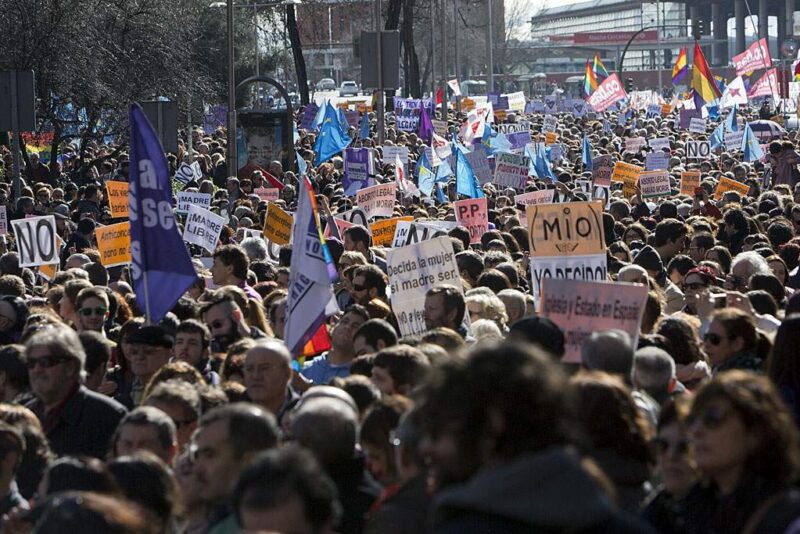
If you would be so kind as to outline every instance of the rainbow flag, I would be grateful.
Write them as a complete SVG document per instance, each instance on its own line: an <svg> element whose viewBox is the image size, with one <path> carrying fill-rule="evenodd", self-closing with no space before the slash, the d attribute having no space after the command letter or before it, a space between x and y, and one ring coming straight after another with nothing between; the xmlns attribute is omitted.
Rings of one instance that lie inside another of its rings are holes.
<svg viewBox="0 0 800 534"><path fill-rule="evenodd" d="M599 53L596 52L594 58L592 70L596 79L598 84L601 84L609 75L609 74L599 56Z"/></svg>
<svg viewBox="0 0 800 534"><path fill-rule="evenodd" d="M696 40L694 50L692 87L699 96L705 103L709 103L721 96L721 93L717 85L712 72L697 41Z"/></svg>
<svg viewBox="0 0 800 534"><path fill-rule="evenodd" d="M592 68L592 64L591 60L587 60L586 64L584 82L584 92L587 97L592 94L593 91L596 90L599 84Z"/></svg>
<svg viewBox="0 0 800 534"><path fill-rule="evenodd" d="M688 68L687 66L686 47L683 47L680 52L676 59L675 63L672 70L672 80L674 85L678 85L686 77Z"/></svg>

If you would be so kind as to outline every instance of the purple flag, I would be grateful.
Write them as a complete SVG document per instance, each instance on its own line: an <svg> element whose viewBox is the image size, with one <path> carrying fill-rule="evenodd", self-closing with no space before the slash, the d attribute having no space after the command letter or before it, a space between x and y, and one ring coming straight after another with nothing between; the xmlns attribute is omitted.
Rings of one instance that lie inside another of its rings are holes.
<svg viewBox="0 0 800 534"><path fill-rule="evenodd" d="M129 205L130 231L131 273L138 305L145 313L148 321L157 322L166 315L197 277L189 255L174 217L172 191L169 170L162 146L155 132L138 104L132 104L130 111L131 136L130 142Z"/></svg>
<svg viewBox="0 0 800 534"><path fill-rule="evenodd" d="M425 107L423 105L421 108L421 115L419 123L418 132L419 137L428 144L430 144L432 140L433 127L429 116Z"/></svg>

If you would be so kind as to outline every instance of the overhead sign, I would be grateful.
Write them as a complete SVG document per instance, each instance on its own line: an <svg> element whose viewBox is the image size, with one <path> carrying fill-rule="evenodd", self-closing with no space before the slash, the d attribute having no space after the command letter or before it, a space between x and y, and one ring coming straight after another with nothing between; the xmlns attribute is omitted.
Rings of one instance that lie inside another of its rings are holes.
<svg viewBox="0 0 800 534"><path fill-rule="evenodd" d="M193 192L178 192L176 213L183 214L187 214L192 204L207 210L210 209L211 203L211 194L207 193Z"/></svg>
<svg viewBox="0 0 800 534"><path fill-rule="evenodd" d="M729 131L726 127L724 134L724 145L728 151L732 151L741 150L741 147L744 136L744 129L740 128L735 131Z"/></svg>
<svg viewBox="0 0 800 534"><path fill-rule="evenodd" d="M667 153L660 151L656 152L651 152L646 155L646 161L645 166L646 170L650 171L655 170L665 170L669 169L669 163L670 157Z"/></svg>
<svg viewBox="0 0 800 534"><path fill-rule="evenodd" d="M685 171L681 173L680 194L692 197L694 196L695 189L700 186L700 179L701 175L700 171Z"/></svg>
<svg viewBox="0 0 800 534"><path fill-rule="evenodd" d="M595 186L610 186L612 173L614 168L613 159L611 155L594 156L592 163L592 171L593 181Z"/></svg>
<svg viewBox="0 0 800 534"><path fill-rule="evenodd" d="M409 148L406 146L387 146L382 147L383 160L384 164L394 163L396 158L399 157L404 166L408 167L408 162Z"/></svg>
<svg viewBox="0 0 800 534"><path fill-rule="evenodd" d="M397 223L392 243L393 248L403 247L445 235L451 227L458 224L454 222L444 221L429 221L423 222L418 220L411 222L402 220Z"/></svg>
<svg viewBox="0 0 800 534"><path fill-rule="evenodd" d="M649 145L653 151L662 151L665 149L670 149L670 139L667 137L663 137L661 138L657 138L649 140Z"/></svg>
<svg viewBox="0 0 800 534"><path fill-rule="evenodd" d="M254 188L253 192L263 201L269 202L273 202L279 199L280 190L277 188L272 188L263 187L259 188Z"/></svg>
<svg viewBox="0 0 800 534"><path fill-rule="evenodd" d="M354 226L355 224L363 226L368 229L369 227L367 213L361 208L358 207L335 215L336 220L341 220Z"/></svg>
<svg viewBox="0 0 800 534"><path fill-rule="evenodd" d="M107 196L112 218L124 217L128 217L128 208L129 204L128 197L128 190L129 186L127 182L113 181L107 181L106 186Z"/></svg>
<svg viewBox="0 0 800 534"><path fill-rule="evenodd" d="M288 213L275 204L270 203L267 209L263 231L263 235L269 240L278 245L285 245L289 243L291 238L292 232L293 216Z"/></svg>
<svg viewBox="0 0 800 534"><path fill-rule="evenodd" d="M595 281L585 281L552 277L543 281L540 313L551 320L563 330L565 341L565 353L562 361L569 363L581 363L581 348L585 340L594 332L612 329L619 329L628 333L636 346L649 289L645 285L624 283L607 283Z"/></svg>
<svg viewBox="0 0 800 534"><path fill-rule="evenodd" d="M488 228L488 216L487 199L485 198L470 199L458 201L454 203L456 221L467 228L470 233L470 244L481 243L481 236L487 232Z"/></svg>
<svg viewBox="0 0 800 534"><path fill-rule="evenodd" d="M555 191L555 189L544 189L523 194L515 195L514 200L517 205L525 206L539 204L548 204L553 202Z"/></svg>
<svg viewBox="0 0 800 534"><path fill-rule="evenodd" d="M642 137L637 137L633 138L625 138L625 152L632 153L638 153L647 143L646 138Z"/></svg>
<svg viewBox="0 0 800 534"><path fill-rule="evenodd" d="M701 134L705 133L706 129L706 119L699 117L691 117L689 127L689 132Z"/></svg>
<svg viewBox="0 0 800 534"><path fill-rule="evenodd" d="M20 267L27 267L50 264L58 261L58 248L56 240L57 232L55 218L52 214L48 216L34 217L12 220L11 222L16 238Z"/></svg>
<svg viewBox="0 0 800 534"><path fill-rule="evenodd" d="M364 212L368 219L376 217L389 217L393 215L396 196L397 182L385 183L366 188L358 191L356 197L356 203Z"/></svg>
<svg viewBox="0 0 800 534"><path fill-rule="evenodd" d="M189 205L183 237L184 242L185 241L202 247L211 253L215 250L224 222L221 217L211 212L196 205Z"/></svg>
<svg viewBox="0 0 800 534"><path fill-rule="evenodd" d="M644 198L653 198L671 195L670 180L670 176L669 171L661 170L655 171L645 171L640 174L638 184L641 190L641 196Z"/></svg>
<svg viewBox="0 0 800 534"><path fill-rule="evenodd" d="M771 57L766 36L751 44L743 53L733 56L732 62L736 70L737 76L745 74L749 74L758 69L767 69L771 67Z"/></svg>
<svg viewBox="0 0 800 534"><path fill-rule="evenodd" d="M127 264L131 262L130 240L130 222L123 222L115 224L96 228L95 234L102 265L107 268L119 265Z"/></svg>

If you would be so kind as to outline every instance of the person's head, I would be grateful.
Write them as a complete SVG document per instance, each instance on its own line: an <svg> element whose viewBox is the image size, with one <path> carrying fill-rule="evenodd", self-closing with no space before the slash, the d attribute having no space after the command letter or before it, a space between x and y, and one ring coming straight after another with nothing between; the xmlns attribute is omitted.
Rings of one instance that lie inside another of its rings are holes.
<svg viewBox="0 0 800 534"><path fill-rule="evenodd" d="M370 318L366 309L362 305L354 304L345 309L344 313L334 327L331 334L331 339L332 347L343 355L352 355L354 350L353 345L355 332Z"/></svg>
<svg viewBox="0 0 800 534"><path fill-rule="evenodd" d="M73 330L66 326L53 326L35 332L27 341L25 347L25 358L32 391L45 407L51 407L56 405L67 396L79 382L83 371L86 357L85 352L78 336Z"/></svg>
<svg viewBox="0 0 800 534"><path fill-rule="evenodd" d="M21 464L26 447L26 443L25 438L21 430L15 426L5 422L0 421L0 481L5 484L10 483L14 478Z"/></svg>
<svg viewBox="0 0 800 534"><path fill-rule="evenodd" d="M550 318L535 316L537 317L525 317L511 325L508 336L509 341L514 341L522 343L530 343L542 348L558 360L562 358L565 352L565 337L563 331Z"/></svg>
<svg viewBox="0 0 800 534"><path fill-rule="evenodd" d="M721 364L736 355L755 350L758 342L755 320L752 316L736 308L724 308L714 312L707 330L703 338L705 351L712 365L716 366Z"/></svg>
<svg viewBox="0 0 800 534"><path fill-rule="evenodd" d="M689 270L685 276L681 288L684 292L686 307L691 313L696 313L697 296L703 292L708 290L708 288L716 285L715 274L709 268L700 266Z"/></svg>
<svg viewBox="0 0 800 534"><path fill-rule="evenodd" d="M689 316L681 314L662 317L657 323L653 332L666 338L669 348L669 353L677 365L691 365L704 360L697 331L690 322Z"/></svg>
<svg viewBox="0 0 800 534"><path fill-rule="evenodd" d="M406 397L391 395L384 397L373 404L365 415L360 432L360 442L366 456L367 468L371 473L382 485L387 486L396 482L398 478L398 468L395 458L392 441L392 433L396 428L402 415L412 408L412 402Z"/></svg>
<svg viewBox="0 0 800 534"><path fill-rule="evenodd" d="M142 406L151 406L160 410L168 415L175 425L177 446L180 450L190 441L192 434L197 427L201 412L201 400L200 395L196 387L182 380L172 379L154 385L143 402Z"/></svg>
<svg viewBox="0 0 800 534"><path fill-rule="evenodd" d="M168 464L156 455L140 450L134 454L118 457L108 462L108 468L125 497L140 506L148 520L158 523L158 532L165 532L170 530L175 516L179 511L179 488Z"/></svg>
<svg viewBox="0 0 800 534"><path fill-rule="evenodd" d="M675 360L663 349L651 346L642 348L635 352L634 357L631 379L634 388L643 390L660 403L666 401L676 380L675 371Z"/></svg>
<svg viewBox="0 0 800 534"><path fill-rule="evenodd" d="M95 458L82 458L65 456L50 463L38 489L39 496L44 497L67 491L94 491L113 494L118 493L118 487L103 462Z"/></svg>
<svg viewBox="0 0 800 534"><path fill-rule="evenodd" d="M688 244L687 236L689 232L689 227L684 223L676 219L665 219L657 224L654 233L654 245L658 250L663 260L667 260L678 254L680 254L687 248Z"/></svg>
<svg viewBox="0 0 800 534"><path fill-rule="evenodd" d="M391 347L397 344L397 334L393 326L387 321L383 319L370 319L362 324L355 333L353 339L353 348L355 357L367 354L371 354L388 347Z"/></svg>
<svg viewBox="0 0 800 534"><path fill-rule="evenodd" d="M430 370L430 363L425 355L416 348L405 345L396 345L377 352L373 361L372 376L372 381L384 395L402 394L406 395L419 386L423 384L428 377Z"/></svg>
<svg viewBox="0 0 800 534"><path fill-rule="evenodd" d="M647 239L650 233L645 227L635 222L634 224L628 225L622 235L622 239L629 248L634 243L647 244Z"/></svg>
<svg viewBox="0 0 800 534"><path fill-rule="evenodd" d="M273 339L257 340L255 345L247 351L243 368L244 380L249 398L255 403L276 413L282 406L286 396L286 392L292 377L292 356L285 344L281 341Z"/></svg>
<svg viewBox="0 0 800 534"><path fill-rule="evenodd" d="M129 502L114 495L105 495L98 492L86 492L70 491L53 495L41 504L42 514L36 525L36 532L44 534L56 534L64 532L87 532L109 534L139 534L152 531L152 525L148 523L148 518L142 515L140 509Z"/></svg>
<svg viewBox="0 0 800 534"><path fill-rule="evenodd" d="M170 361L173 352L174 340L174 335L161 325L146 325L136 330L127 338L130 345L130 354L126 353L129 359L131 372L145 383L160 369Z"/></svg>
<svg viewBox="0 0 800 534"><path fill-rule="evenodd" d="M90 330L91 331L101 332L105 323L109 316L109 299L104 289L100 287L95 286L82 289L78 294L75 304L78 319L76 325L78 331Z"/></svg>
<svg viewBox="0 0 800 534"><path fill-rule="evenodd" d="M441 284L429 289L426 294L424 308L424 319L427 328L445 327L453 330L458 331L465 313L466 303L463 295L459 289L452 285Z"/></svg>
<svg viewBox="0 0 800 534"><path fill-rule="evenodd" d="M677 287L681 287L685 276L689 271L697 266L695 261L691 259L688 255L680 254L671 259L667 265L667 275L669 278Z"/></svg>
<svg viewBox="0 0 800 534"><path fill-rule="evenodd" d="M770 270L766 259L755 251L747 251L739 254L734 258L731 264L730 274L726 277L725 288L729 290L741 291L743 292L749 289L750 278L756 274L769 274Z"/></svg>
<svg viewBox="0 0 800 534"><path fill-rule="evenodd" d="M524 295L522 292L516 289L504 289L497 294L498 298L503 302L508 319L508 324L510 325L514 324L517 320L522 319L526 313L526 305Z"/></svg>
<svg viewBox="0 0 800 534"><path fill-rule="evenodd" d="M505 342L476 347L466 359L453 361L438 369L421 407L421 415L428 444L426 454L430 456L433 476L440 487L466 481L481 469L512 461L519 456L567 443L572 437L573 404L565 373L545 352L535 347Z"/></svg>
<svg viewBox="0 0 800 534"><path fill-rule="evenodd" d="M249 258L243 249L236 245L225 245L218 248L214 251L211 272L213 282L219 286L230 285L238 285L247 278L247 273L249 266Z"/></svg>
<svg viewBox="0 0 800 534"><path fill-rule="evenodd" d="M321 468L313 454L299 447L291 446L261 453L239 476L231 495L232 506L239 527L247 532L264 531L276 532L319 533L332 531L336 526L341 515L341 505L337 497L336 486Z"/></svg>
<svg viewBox="0 0 800 534"><path fill-rule="evenodd" d="M78 320L77 313L77 305L76 303L78 294L84 289L93 287L89 281L84 279L75 279L67 281L64 285L64 295L60 302L59 314L65 322L77 324Z"/></svg>
<svg viewBox="0 0 800 534"><path fill-rule="evenodd" d="M621 376L625 381L629 380L634 358L634 348L629 334L621 330L611 329L592 333L584 342L581 348L581 365L586 369L600 371L615 375Z"/></svg>
<svg viewBox="0 0 800 534"><path fill-rule="evenodd" d="M207 326L201 322L195 319L188 319L181 322L177 327L173 351L175 359L179 361L185 361L197 368L208 356L211 335Z"/></svg>
<svg viewBox="0 0 800 534"><path fill-rule="evenodd" d="M694 460L701 474L717 484L722 495L728 495L745 479L750 484L766 487L779 487L796 479L800 466L800 439L792 416L774 385L765 377L744 371L732 370L718 375L701 387L695 395L687 422Z"/></svg>
<svg viewBox="0 0 800 534"><path fill-rule="evenodd" d="M359 414L355 403L347 393L336 388L330 388L321 395L308 397L304 396L293 412L291 418L291 434L298 443L311 451L326 470L348 462L354 457L358 434ZM319 388L314 387L306 395ZM334 390L335 396L327 395Z"/></svg>
<svg viewBox="0 0 800 534"><path fill-rule="evenodd" d="M193 441L194 468L205 502L209 504L220 504L226 500L235 481L242 470L259 452L276 447L278 438L278 429L274 416L255 404L235 403L216 408L203 415Z"/></svg>
<svg viewBox="0 0 800 534"><path fill-rule="evenodd" d="M651 442L651 449L656 465L656 470L659 475L666 490L674 498L681 498L687 494L697 481L698 475L689 453L689 446L685 421L689 407L689 399L681 395L664 404L659 414L656 436Z"/></svg>
<svg viewBox="0 0 800 534"><path fill-rule="evenodd" d="M708 250L707 249L705 260L712 261L719 265L723 274L729 273L731 268L732 258L730 251L724 246L716 245Z"/></svg>
<svg viewBox="0 0 800 534"><path fill-rule="evenodd" d="M0 399L3 402L10 402L21 392L26 391L29 387L29 381L28 372L24 356L25 346L10 344L0 347Z"/></svg>
<svg viewBox="0 0 800 534"><path fill-rule="evenodd" d="M345 251L356 251L361 253L368 259L372 256L369 249L370 243L370 235L367 229L361 225L354 225L347 228L343 231L343 243Z"/></svg>
<svg viewBox="0 0 800 534"><path fill-rule="evenodd" d="M204 308L202 314L203 320L209 329L212 339L217 345L216 350L223 352L227 350L230 345L243 337L239 327L240 323L245 322L244 315L242 310L232 297L220 293L214 295L211 300Z"/></svg>
<svg viewBox="0 0 800 534"><path fill-rule="evenodd" d="M698 232L692 235L688 250L688 255L697 263L705 259L706 252L715 246L715 239L709 232Z"/></svg>
<svg viewBox="0 0 800 534"><path fill-rule="evenodd" d="M357 267L353 273L352 282L352 295L355 302L364 306L368 304L372 299L385 297L387 283L385 275L377 265L370 264Z"/></svg>
<svg viewBox="0 0 800 534"><path fill-rule="evenodd" d="M151 406L140 406L127 414L119 423L112 441L112 455L115 457L131 455L137 451L144 450L152 453L170 466L178 449L175 423L164 411Z"/></svg>
<svg viewBox="0 0 800 534"><path fill-rule="evenodd" d="M86 376L83 384L89 389L96 392L106 376L106 373L112 350L112 343L100 333L95 331L87 330L79 333L79 338L86 354L85 367Z"/></svg>
<svg viewBox="0 0 800 534"><path fill-rule="evenodd" d="M471 250L466 250L456 255L456 261L460 275L465 280L472 286L475 286L479 277L483 271L484 267L484 262L482 256L476 252Z"/></svg>

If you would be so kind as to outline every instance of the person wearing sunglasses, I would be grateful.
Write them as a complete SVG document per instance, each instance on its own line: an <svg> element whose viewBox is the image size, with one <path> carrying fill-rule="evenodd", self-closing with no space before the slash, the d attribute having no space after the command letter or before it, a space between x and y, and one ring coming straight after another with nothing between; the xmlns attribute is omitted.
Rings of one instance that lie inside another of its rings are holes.
<svg viewBox="0 0 800 534"><path fill-rule="evenodd" d="M662 483L647 500L641 513L642 518L659 532L678 533L685 528L687 502L692 499L699 476L689 453L689 445L685 420L689 410L689 399L685 396L678 396L664 405L660 414L657 426L657 435L650 443L656 467L655 471Z"/></svg>
<svg viewBox="0 0 800 534"><path fill-rule="evenodd" d="M690 315L698 315L697 304L698 296L703 292L707 292L709 288L714 286L716 281L714 273L707 267L700 266L689 270L684 278L681 289L683 290L685 301L685 305L682 311Z"/></svg>
<svg viewBox="0 0 800 534"><path fill-rule="evenodd" d="M739 309L733 308L723 308L713 313L707 329L703 337L704 349L709 358L714 375L732 369L740 369L756 371L761 371L763 360L760 354L759 346L762 342L759 336L755 321L751 315Z"/></svg>
<svg viewBox="0 0 800 534"><path fill-rule="evenodd" d="M76 328L78 332L91 331L103 333L105 323L109 316L109 303L108 296L102 287L92 286L81 290L78 294L76 301L77 317Z"/></svg>
<svg viewBox="0 0 800 534"><path fill-rule="evenodd" d="M687 420L690 449L702 479L701 486L688 504L686 527L688 532L784 532L789 523L800 515L800 496L792 489L800 474L800 436L790 413L773 384L765 377L737 370L718 375L699 389L693 401Z"/></svg>

